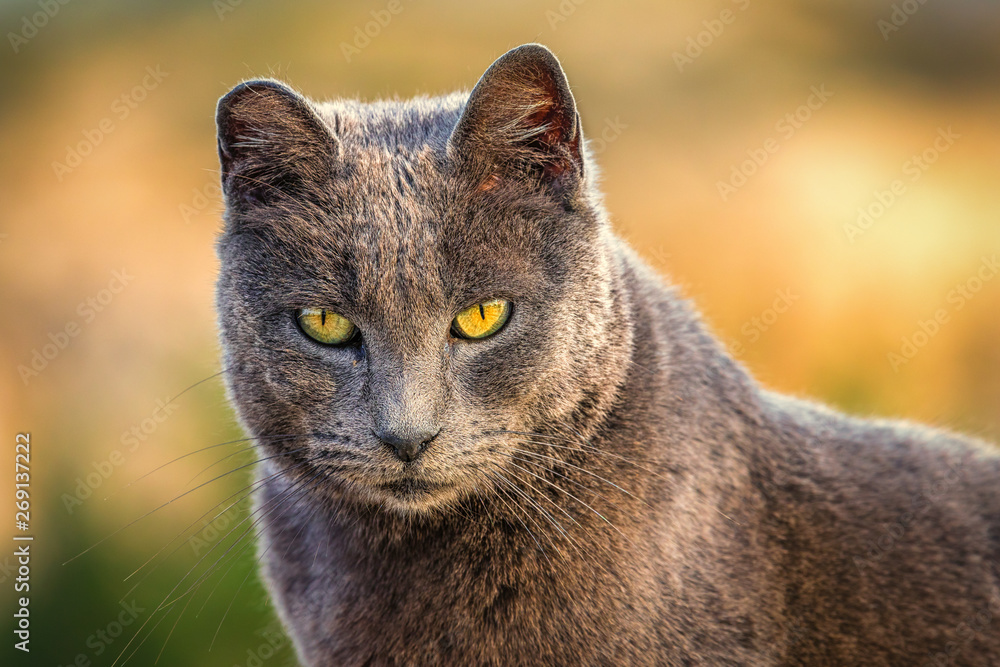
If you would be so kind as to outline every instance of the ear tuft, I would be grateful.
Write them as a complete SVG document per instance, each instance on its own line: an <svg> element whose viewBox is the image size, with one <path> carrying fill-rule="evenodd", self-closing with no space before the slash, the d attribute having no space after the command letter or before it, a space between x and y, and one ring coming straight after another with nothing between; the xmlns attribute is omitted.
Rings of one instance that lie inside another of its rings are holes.
<svg viewBox="0 0 1000 667"><path fill-rule="evenodd" d="M255 80L240 84L219 100L217 111L218 148L222 173L222 185L230 204L251 204L268 200L280 194L293 194L303 187L317 184L330 177L338 152L338 143L306 99L282 83L271 80Z"/></svg>
<svg viewBox="0 0 1000 667"><path fill-rule="evenodd" d="M479 173L474 176L485 184L492 175L523 179L541 183L563 191L577 186L583 178L582 135L576 106L564 73L554 54L542 45L529 44L514 49L501 56L484 74L472 92L462 116L449 139L451 147L467 166L474 166Z"/></svg>

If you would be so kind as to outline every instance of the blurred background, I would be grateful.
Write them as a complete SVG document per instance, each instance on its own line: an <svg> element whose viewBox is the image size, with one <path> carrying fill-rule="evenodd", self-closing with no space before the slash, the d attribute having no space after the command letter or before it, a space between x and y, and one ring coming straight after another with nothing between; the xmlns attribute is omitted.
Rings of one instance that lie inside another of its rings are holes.
<svg viewBox="0 0 1000 667"><path fill-rule="evenodd" d="M293 659L254 573L256 555L240 537L250 525L241 496L250 479L241 442L176 459L192 451L241 438L220 383L212 287L218 270L213 245L221 214L213 118L216 99L245 77L278 76L313 98L410 96L468 89L495 58L517 44L538 40L555 50L565 66L601 169L606 202L618 233L697 303L720 338L769 387L823 401L855 414L906 417L1000 440L1000 40L1000 4L986 0L639 2L284 2L217 0L158 2L28 0L0 4L5 43L0 49L0 193L0 435L7 444L0 474L12 478L14 434L29 431L32 439L32 652L4 665L112 665L121 653L136 665L284 665ZM2 547L0 572L5 608L14 595L13 548Z"/></svg>

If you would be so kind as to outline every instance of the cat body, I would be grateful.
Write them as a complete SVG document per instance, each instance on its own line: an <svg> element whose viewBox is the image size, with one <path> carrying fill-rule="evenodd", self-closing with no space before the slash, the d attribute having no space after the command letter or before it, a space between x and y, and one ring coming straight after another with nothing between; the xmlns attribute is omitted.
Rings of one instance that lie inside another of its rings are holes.
<svg viewBox="0 0 1000 667"><path fill-rule="evenodd" d="M556 57L539 45L526 45L496 61L470 94L401 102L315 104L272 80L243 83L219 102L219 146L227 204L218 300L229 389L242 421L261 451L257 499L264 570L276 604L304 665L1000 665L1000 493L996 489L998 458L983 443L914 425L857 419L761 389L703 326L694 309L612 234L601 204L574 101ZM499 298L513 308L503 328L481 340L464 339L453 329L456 312ZM354 338L322 346L299 330L293 313L325 307L356 327Z"/></svg>

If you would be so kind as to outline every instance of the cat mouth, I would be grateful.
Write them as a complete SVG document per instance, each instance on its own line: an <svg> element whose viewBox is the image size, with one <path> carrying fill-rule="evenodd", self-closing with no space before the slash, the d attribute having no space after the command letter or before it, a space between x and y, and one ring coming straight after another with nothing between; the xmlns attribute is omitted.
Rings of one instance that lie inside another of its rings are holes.
<svg viewBox="0 0 1000 667"><path fill-rule="evenodd" d="M428 495L439 491L448 485L432 482L424 479L410 478L405 478L379 484L380 489L390 494L405 498L410 497Z"/></svg>
<svg viewBox="0 0 1000 667"><path fill-rule="evenodd" d="M438 482L416 477L402 477L391 481L383 481L371 487L380 505L385 509L409 516L431 512L450 503L458 496L460 487L454 483Z"/></svg>

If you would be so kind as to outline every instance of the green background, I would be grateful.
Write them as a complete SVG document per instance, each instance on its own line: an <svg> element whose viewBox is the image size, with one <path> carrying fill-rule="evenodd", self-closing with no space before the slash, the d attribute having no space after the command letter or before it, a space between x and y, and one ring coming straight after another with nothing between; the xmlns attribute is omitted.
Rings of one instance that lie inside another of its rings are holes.
<svg viewBox="0 0 1000 667"><path fill-rule="evenodd" d="M1000 41L1000 8L994 1L902 2L892 31L893 4L885 1L795 2L432 2L402 0L394 15L384 3L68 1L30 35L38 1L0 4L0 136L0 438L6 443L0 479L12 480L14 434L30 430L33 444L32 654L3 664L68 665L81 654L94 665L112 665L140 623L106 643L96 633L117 621L120 599L143 607L140 624L163 599L187 591L247 525L235 509L206 527L215 505L248 484L248 468L220 478L123 529L132 521L212 477L249 461L236 444L216 447L143 475L191 451L241 437L221 387L212 298L216 269L212 243L221 221L213 117L216 99L245 77L279 76L313 98L409 96L469 88L496 56L525 41L547 43L564 62L599 164L615 229L698 303L710 324L765 384L858 413L908 417L996 439L1000 436L1000 277L987 280L958 308L956 285L972 287L983 258L1000 252ZM133 663L180 665L283 665L293 656L286 645L262 659L260 648L274 640L274 615L255 576L254 549L237 546L203 585L147 625ZM948 128L960 136L914 179L908 164ZM860 208L873 208L898 179L904 189L862 235L852 233ZM767 159L724 201L718 185L764 148ZM66 343L37 375L19 373L53 340ZM8 547L0 548L0 585L6 610L13 606ZM813 86L833 93L821 106L803 113ZM67 504L90 474L99 483L88 498ZM924 342L904 364L889 361L915 338ZM135 577L124 579L176 536L172 546ZM207 377L164 410L157 405ZM947 322L927 324L943 308Z"/></svg>

